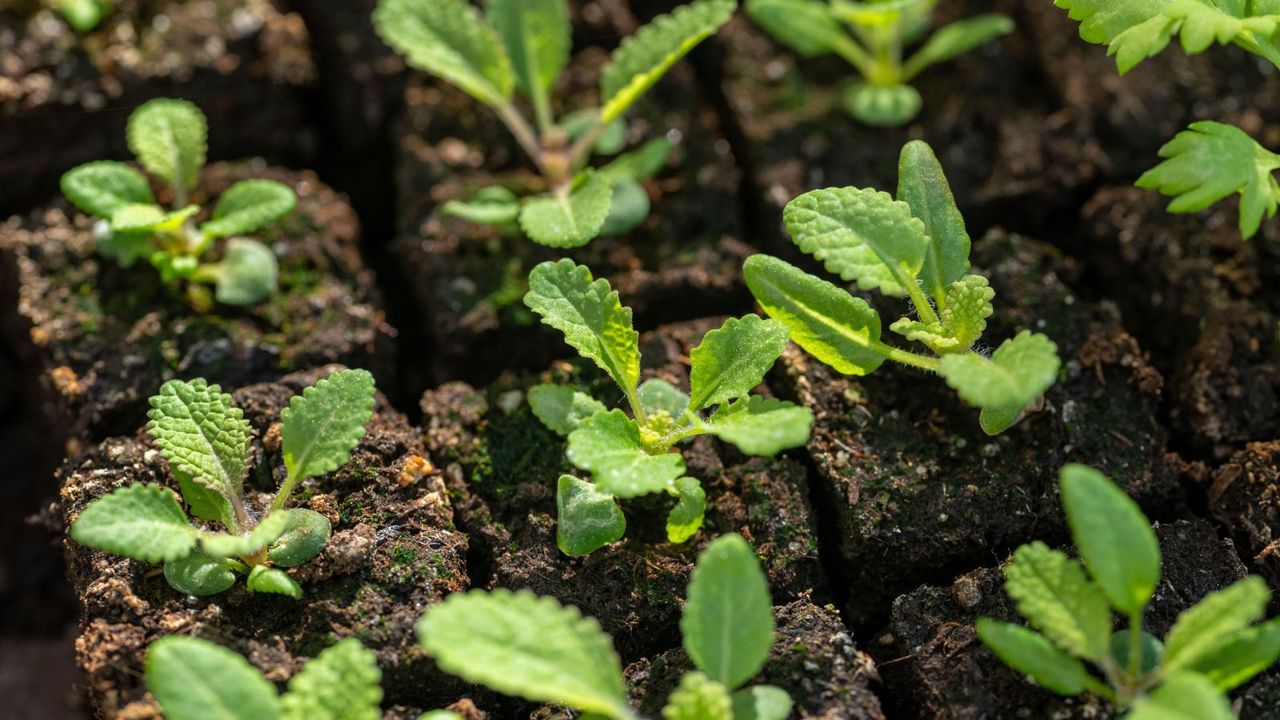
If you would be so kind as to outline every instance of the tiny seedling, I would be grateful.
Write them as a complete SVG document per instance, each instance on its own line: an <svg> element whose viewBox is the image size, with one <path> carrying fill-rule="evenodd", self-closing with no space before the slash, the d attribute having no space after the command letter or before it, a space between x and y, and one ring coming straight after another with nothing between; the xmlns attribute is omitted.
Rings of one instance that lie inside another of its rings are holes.
<svg viewBox="0 0 1280 720"><path fill-rule="evenodd" d="M750 455L769 456L807 442L813 415L808 409L775 399L750 395L786 347L787 335L781 324L752 315L727 320L721 328L708 332L691 354L690 391L688 395L660 378L640 382L639 334L633 329L631 309L622 307L618 295L604 279L593 280L589 269L568 260L538 264L530 274L526 305L564 335L567 343L606 372L622 390L631 416L572 388L545 384L531 389L528 398L534 414L550 429L568 437L567 457L574 466L593 474L594 484L566 475L558 480L558 547L569 556L585 555L623 536L626 521L616 501L664 491L678 499L667 519L668 540L681 544L700 529L705 509L705 494L698 480L685 475L684 460L675 446L698 435L713 434Z"/></svg>
<svg viewBox="0 0 1280 720"><path fill-rule="evenodd" d="M600 108L584 108L558 119L553 115L550 93L568 61L572 44L568 0L486 0L484 15L466 0L380 0L373 21L384 41L403 54L410 65L440 77L492 108L539 170L547 192L522 199L505 187L487 187L467 201L450 203L443 210L473 222L519 228L535 242L558 248L581 247L600 235L622 234L639 225L649 214L649 199L641 183L659 171L672 145L665 139L657 139L594 170L588 167L591 154L612 155L622 151L626 141L623 114L681 58L726 22L736 9L736 0L698 0L661 16L623 41L601 73ZM530 124L513 99L517 91L531 102L536 121Z"/></svg>
<svg viewBox="0 0 1280 720"><path fill-rule="evenodd" d="M778 40L806 59L835 53L855 68L862 80L849 83L843 92L846 110L858 120L873 126L900 126L914 119L920 111L924 101L910 82L928 67L940 64L1013 31L1013 20L1002 14L985 14L954 22L935 31L914 54L904 60L904 48L925 39L936 0L746 0L746 13Z"/></svg>
<svg viewBox="0 0 1280 720"><path fill-rule="evenodd" d="M1081 465L1068 465L1061 471L1061 496L1071 533L1082 560L1076 560L1037 541L1019 548L1005 569L1005 588L1019 611L1036 630L983 617L977 623L978 636L1006 664L1048 690L1070 697L1087 691L1111 702L1130 720L1193 718L1200 720L1229 720L1235 717L1225 694L1271 665L1280 655L1280 619L1253 625L1263 617L1271 594L1259 577L1249 577L1211 594L1178 616L1163 642L1143 629L1143 614L1159 583L1162 559L1156 536L1137 505L1097 470ZM1113 632L1113 611L1128 617L1128 628Z"/></svg>
<svg viewBox="0 0 1280 720"><path fill-rule="evenodd" d="M267 511L259 517L245 505L243 483L251 456L249 423L217 385L209 385L202 379L168 381L150 401L148 432L167 460L193 517L225 527L225 533L192 525L173 490L154 484L134 484L116 490L89 504L73 522L69 535L78 543L140 561L164 563L164 576L174 589L192 596L212 595L230 589L238 572L248 573L247 586L251 591L301 596L301 587L280 568L298 566L319 554L330 536L330 523L323 515L305 508L285 509L286 501L299 482L331 472L345 463L362 438L373 411L374 380L365 370L342 370L304 390L281 412L280 437L286 476Z"/></svg>
<svg viewBox="0 0 1280 720"><path fill-rule="evenodd" d="M146 176L126 163L99 160L73 168L61 178L61 188L66 197L81 210L100 219L95 231L98 253L129 269L140 259L147 259L167 284L188 281L188 295L197 308L209 305L207 285L214 285L216 301L231 305L255 305L276 290L278 270L275 254L262 243L245 237L293 211L297 199L292 190L279 182L257 179L238 181L220 196L208 220L199 225L194 221L202 208L188 202L188 193L195 189L206 158L207 121L197 106L183 100L157 99L143 104L129 117L126 133L129 147L146 170L167 184L174 195L172 211L158 205ZM220 261L209 261L216 239L227 238Z"/></svg>
<svg viewBox="0 0 1280 720"><path fill-rule="evenodd" d="M77 32L86 33L96 28L104 18L115 6L115 0L55 0L54 5L71 27Z"/></svg>
<svg viewBox="0 0 1280 720"><path fill-rule="evenodd" d="M827 270L865 289L910 299L916 316L904 316L889 326L892 331L931 350L932 355L918 354L882 342L880 314L863 300L778 258L758 254L747 259L743 273L752 294L765 311L789 330L791 339L819 360L846 375L866 375L888 360L940 374L966 402L981 408L980 425L991 436L1009 428L1055 381L1060 364L1054 343L1042 334L1023 331L987 356L974 350L986 327L995 293L985 277L969 274L970 240L942 169L928 144L915 140L902 148L897 199L874 189L842 188L811 191L790 202L784 212L785 225L799 248L822 262Z"/></svg>
<svg viewBox="0 0 1280 720"><path fill-rule="evenodd" d="M622 720L636 720L639 716L629 705L621 664L610 639L594 619L582 617L575 608L562 606L553 598L537 596L527 590L476 591L454 595L429 608L416 627L421 644L443 670L508 695L564 706L593 716ZM680 623L685 651L696 669L687 672L669 698L662 715L669 720L782 720L790 714L792 700L785 690L771 685L743 686L763 668L774 641L775 628L767 580L749 543L732 533L713 541L699 558L691 578Z"/></svg>
<svg viewBox="0 0 1280 720"><path fill-rule="evenodd" d="M1090 43L1108 45L1108 55L1114 55L1121 75L1165 49L1176 36L1187 54L1201 53L1215 43L1235 45L1268 61L1280 69L1280 49L1277 45L1277 33L1280 29L1280 5L1267 1L1223 0L1055 0L1055 5L1068 11L1070 18L1080 23L1080 37ZM1246 239L1256 234L1264 217L1273 218L1280 203L1280 188L1273 174L1280 166L1280 157L1234 126L1213 122L1196 122L1159 150L1164 161L1140 177L1136 185L1174 197L1167 209L1173 213L1194 213L1234 194L1240 194L1239 229Z"/></svg>

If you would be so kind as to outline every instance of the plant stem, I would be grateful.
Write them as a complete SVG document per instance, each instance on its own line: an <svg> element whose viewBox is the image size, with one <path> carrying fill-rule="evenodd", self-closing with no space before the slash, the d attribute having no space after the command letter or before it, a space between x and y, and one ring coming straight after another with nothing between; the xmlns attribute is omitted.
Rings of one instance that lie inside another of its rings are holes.
<svg viewBox="0 0 1280 720"><path fill-rule="evenodd" d="M1117 700L1115 691L1095 678L1091 676L1086 675L1084 685L1088 691L1105 699L1114 704Z"/></svg>
<svg viewBox="0 0 1280 720"><path fill-rule="evenodd" d="M526 120L510 102L505 102L493 106L499 117L509 130L526 153L533 161L540 171L545 173L541 157L541 147L536 133Z"/></svg>
<svg viewBox="0 0 1280 720"><path fill-rule="evenodd" d="M271 504L270 511L277 511L283 509L287 500L299 478L292 471L287 475Z"/></svg>
<svg viewBox="0 0 1280 720"><path fill-rule="evenodd" d="M938 323L939 319L932 305L920 286L913 279L907 278L904 286L922 321L928 323Z"/></svg>
<svg viewBox="0 0 1280 720"><path fill-rule="evenodd" d="M875 63L865 49L852 37L841 35L838 40L832 42L832 49L858 71L865 79L870 80L875 71Z"/></svg>
<svg viewBox="0 0 1280 720"><path fill-rule="evenodd" d="M888 345L880 341L873 341L869 348L882 355L887 359L906 365L935 373L940 370L940 360L904 350Z"/></svg>
<svg viewBox="0 0 1280 720"><path fill-rule="evenodd" d="M1129 651L1128 673L1131 678L1135 679L1140 676L1142 669L1142 609L1140 609L1130 616Z"/></svg>
<svg viewBox="0 0 1280 720"><path fill-rule="evenodd" d="M250 521L242 499L239 493L235 492L227 493L228 499L233 511L232 523L233 527L228 529L234 534L238 534L246 528L250 526Z"/></svg>
<svg viewBox="0 0 1280 720"><path fill-rule="evenodd" d="M584 164L606 128L606 126L598 116L596 121L586 133L573 143L568 153L570 168L575 170Z"/></svg>

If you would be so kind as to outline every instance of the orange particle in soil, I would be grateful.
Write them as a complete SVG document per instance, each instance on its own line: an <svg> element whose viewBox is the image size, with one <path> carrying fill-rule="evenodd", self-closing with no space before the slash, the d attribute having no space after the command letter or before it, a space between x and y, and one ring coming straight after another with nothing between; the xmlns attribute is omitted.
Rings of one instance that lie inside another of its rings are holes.
<svg viewBox="0 0 1280 720"><path fill-rule="evenodd" d="M56 390L65 397L71 398L79 396L84 392L84 388L80 383L76 374L72 369L66 366L60 366L53 369L49 372L49 376Z"/></svg>
<svg viewBox="0 0 1280 720"><path fill-rule="evenodd" d="M406 459L404 465L397 478L398 484L402 486L409 486L415 484L424 477L436 471L433 465L426 457L415 455Z"/></svg>

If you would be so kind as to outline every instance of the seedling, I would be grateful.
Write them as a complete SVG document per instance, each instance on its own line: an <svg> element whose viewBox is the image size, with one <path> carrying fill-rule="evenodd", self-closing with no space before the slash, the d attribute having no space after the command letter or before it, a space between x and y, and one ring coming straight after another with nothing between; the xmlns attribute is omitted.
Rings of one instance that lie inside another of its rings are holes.
<svg viewBox="0 0 1280 720"><path fill-rule="evenodd" d="M55 0L54 4L70 26L79 33L86 33L96 28L103 19L115 6L115 0Z"/></svg>
<svg viewBox="0 0 1280 720"><path fill-rule="evenodd" d="M526 590L504 590L458 593L429 608L416 625L420 643L444 671L508 695L564 706L595 716L620 720L635 720L640 716L629 706L621 664L610 639L594 619L582 617L577 610ZM738 535L730 533L712 542L699 558L691 578L680 624L684 649L696 669L685 674L662 712L670 720L784 720L793 704L786 690L768 685L742 687L763 668L775 639L772 606L766 579L752 548Z"/></svg>
<svg viewBox="0 0 1280 720"><path fill-rule="evenodd" d="M593 171L588 165L592 154L612 155L622 150L626 140L623 114L681 58L730 19L736 8L736 0L697 0L655 20L622 43L601 72L600 107L583 109L556 119L549 94L568 61L572 44L567 0L486 0L484 16L466 0L380 0L373 18L379 34L413 66L444 79L493 109L539 170L547 192L522 199L504 187L484 188L468 201L448 204L444 210L473 222L520 228L534 241L557 248L581 247L598 236L624 233L640 224L649 214L649 198L640 184L659 170L672 146L662 138ZM535 119L532 124L515 104L514 96L517 91L531 102Z"/></svg>
<svg viewBox="0 0 1280 720"><path fill-rule="evenodd" d="M866 301L777 258L755 254L745 262L744 275L752 294L765 311L788 329L792 340L825 364L846 375L867 375L889 360L939 374L966 402L981 408L980 425L991 436L1006 430L1055 382L1060 364L1055 344L1044 335L1023 331L987 356L973 349L985 330L995 293L985 277L969 274L970 240L939 162L926 142L914 141L902 148L897 199L874 189L841 188L812 191L793 200L784 211L784 223L799 248L822 262L827 270L865 289L910 299L916 315L900 317L889 329L927 348L932 354L918 354L882 342L880 315Z"/></svg>
<svg viewBox="0 0 1280 720"><path fill-rule="evenodd" d="M101 219L95 230L98 252L126 269L146 258L166 283L188 282L188 296L198 308L209 305L207 285L214 285L216 301L231 305L255 305L276 290L278 270L275 254L263 244L245 237L293 211L297 200L292 190L279 182L256 179L237 182L221 195L208 220L198 225L195 220L202 208L188 202L188 193L195 189L206 158L207 121L197 106L183 100L157 99L143 104L129 117L126 133L129 147L146 170L169 186L174 198L171 211L157 203L147 177L126 163L100 160L76 167L61 177L61 190L79 209ZM227 238L220 261L210 261L216 239Z"/></svg>
<svg viewBox="0 0 1280 720"><path fill-rule="evenodd" d="M581 556L623 537L626 521L616 501L664 491L679 500L667 517L668 540L681 544L700 529L705 509L705 495L698 480L685 475L685 463L675 446L699 435L713 434L750 455L769 456L807 442L813 417L809 410L781 400L750 395L786 347L787 335L781 324L752 315L727 320L721 328L709 332L691 353L690 393L684 393L666 381L653 379L640 383L639 335L632 327L632 313L605 279L593 280L589 269L567 259L537 265L530 275L525 304L564 335L567 343L606 372L622 391L631 415L571 388L546 384L530 389L529 400L533 413L550 429L568 437L567 458L578 468L593 473L594 485L566 474L557 482L558 546L566 555Z"/></svg>
<svg viewBox="0 0 1280 720"><path fill-rule="evenodd" d="M1236 45L1280 67L1280 50L1275 41L1280 25L1280 16L1274 3L1233 0L1162 0L1155 2L1135 2L1131 0L1055 0L1056 6L1068 10L1070 18L1080 22L1080 36L1088 42L1108 45L1108 55L1114 55L1121 75L1164 49L1176 36L1187 54L1201 53L1215 43ZM1280 202L1280 187L1272 173L1280 167L1280 155L1270 152L1238 127L1214 122L1196 122L1161 149L1160 156L1166 160L1139 178L1137 185L1175 198L1167 208L1172 213L1194 213L1234 194L1240 194L1239 229L1246 239L1256 234L1264 217L1273 218Z"/></svg>
<svg viewBox="0 0 1280 720"><path fill-rule="evenodd" d="M1178 616L1163 643L1143 629L1143 614L1159 583L1161 558L1156 536L1137 505L1097 470L1081 465L1068 465L1061 471L1061 495L1066 516L1082 562L1037 542L1019 548L1005 570L1005 588L1020 612L1036 630L983 617L976 623L979 637L1003 662L1050 691L1069 696L1088 692L1112 702L1130 720L1155 720L1178 717L1206 720L1229 720L1235 717L1224 694L1270 666L1280 655L1280 619L1252 625L1263 616L1271 595L1261 578L1249 577L1211 594ZM1128 617L1128 627L1113 633L1113 611Z"/></svg>
<svg viewBox="0 0 1280 720"><path fill-rule="evenodd" d="M908 83L926 69L970 51L1013 31L1013 20L1002 14L985 14L955 22L939 29L913 54L904 60L904 48L925 39L936 0L747 0L745 11L776 39L806 59L835 53L855 68L862 79L848 84L844 90L844 107L854 118L873 126L900 126L914 119L924 103L918 91Z"/></svg>
<svg viewBox="0 0 1280 720"><path fill-rule="evenodd" d="M86 506L69 529L71 538L84 545L145 562L164 562L164 576L174 589L192 596L212 595L230 589L238 572L248 573L247 586L251 591L301 596L299 584L279 568L295 567L320 554L331 533L329 520L308 508L284 508L297 483L333 471L345 463L364 435L373 410L374 380L365 370L343 370L332 375L294 397L281 414L280 437L286 476L268 509L261 516L246 506L242 485L251 456L249 423L217 385L209 385L202 379L168 381L150 401L148 432L166 459L192 515L199 520L222 525L226 532L209 530L191 523L174 492L157 484L133 484L114 491Z"/></svg>

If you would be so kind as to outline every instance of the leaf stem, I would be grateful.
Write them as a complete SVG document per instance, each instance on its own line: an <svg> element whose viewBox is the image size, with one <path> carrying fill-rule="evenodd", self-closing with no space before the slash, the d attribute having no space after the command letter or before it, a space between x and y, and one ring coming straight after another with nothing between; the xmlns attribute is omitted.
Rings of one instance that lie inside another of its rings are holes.
<svg viewBox="0 0 1280 720"><path fill-rule="evenodd" d="M509 102L504 102L493 106L499 117L509 130L526 153L532 160L541 172L546 173L541 156L541 147L536 132L514 106Z"/></svg>
<svg viewBox="0 0 1280 720"><path fill-rule="evenodd" d="M607 126L598 115L595 123L571 146L568 154L570 168L575 169L582 166L590 155L592 149L599 140Z"/></svg>
<svg viewBox="0 0 1280 720"><path fill-rule="evenodd" d="M919 285L914 279L908 278L904 286L922 321L928 323L938 323L939 319L931 303Z"/></svg>
<svg viewBox="0 0 1280 720"><path fill-rule="evenodd" d="M1129 654L1127 672L1131 679L1136 679L1140 676L1142 668L1142 608L1130 615L1129 640Z"/></svg>
<svg viewBox="0 0 1280 720"><path fill-rule="evenodd" d="M936 373L940 370L940 360L894 347L880 341L872 341L868 347L890 360L913 367Z"/></svg>
<svg viewBox="0 0 1280 720"><path fill-rule="evenodd" d="M1084 682L1086 689L1096 695L1105 699L1114 704L1116 703L1116 694L1114 690L1097 679L1090 675L1086 675Z"/></svg>
<svg viewBox="0 0 1280 720"><path fill-rule="evenodd" d="M233 527L228 529L233 533L240 533L251 526L250 520L244 505L243 500L238 492L228 492L227 497L233 511Z"/></svg>
<svg viewBox="0 0 1280 720"><path fill-rule="evenodd" d="M277 511L283 509L286 502L294 487L299 479L295 473L289 472L279 489L271 504L269 511Z"/></svg>

